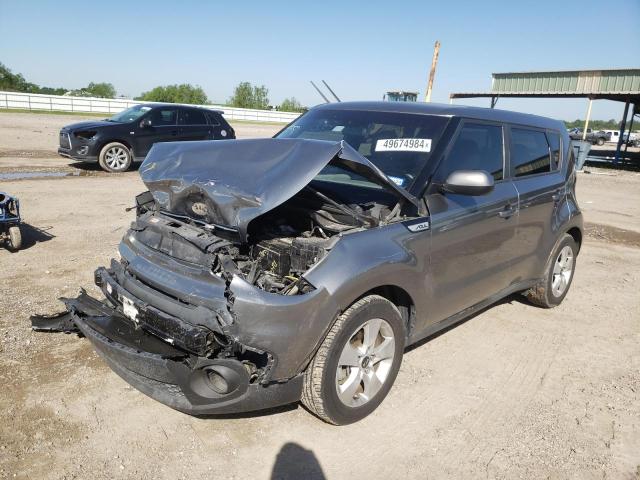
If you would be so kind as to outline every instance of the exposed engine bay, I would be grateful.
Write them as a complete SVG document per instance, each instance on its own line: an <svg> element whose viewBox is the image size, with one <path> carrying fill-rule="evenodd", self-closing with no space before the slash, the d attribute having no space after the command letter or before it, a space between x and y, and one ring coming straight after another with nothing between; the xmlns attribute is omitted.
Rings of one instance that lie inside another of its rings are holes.
<svg viewBox="0 0 640 480"><path fill-rule="evenodd" d="M382 224L396 219L398 211L380 203L371 202L361 205L339 203L313 187L307 186L299 193L278 207L253 221L248 228L248 242L238 242L223 228L200 221L195 214L189 217L160 209L148 191L137 197L138 218L132 227L137 240L149 247L162 251L175 258L200 265L210 264L212 273L228 280L236 274L249 283L267 292L288 295L303 294L313 288L301 276L327 254L343 234Z"/></svg>

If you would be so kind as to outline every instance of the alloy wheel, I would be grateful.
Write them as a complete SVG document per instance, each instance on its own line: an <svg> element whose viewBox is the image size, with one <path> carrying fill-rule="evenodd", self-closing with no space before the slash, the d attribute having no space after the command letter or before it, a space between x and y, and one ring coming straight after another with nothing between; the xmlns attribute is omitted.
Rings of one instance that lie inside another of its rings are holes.
<svg viewBox="0 0 640 480"><path fill-rule="evenodd" d="M116 146L109 148L105 154L105 162L111 169L118 170L123 168L127 165L128 159L128 152L126 152L124 148Z"/></svg>
<svg viewBox="0 0 640 480"><path fill-rule="evenodd" d="M354 332L344 346L338 361L335 384L338 397L342 403L350 407L358 407L367 403L381 390L389 375L395 354L395 338L391 326L384 319L376 318L367 321Z"/></svg>
<svg viewBox="0 0 640 480"><path fill-rule="evenodd" d="M561 297L569 285L573 271L574 253L569 245L563 247L560 251L553 267L552 286L552 292L555 297Z"/></svg>

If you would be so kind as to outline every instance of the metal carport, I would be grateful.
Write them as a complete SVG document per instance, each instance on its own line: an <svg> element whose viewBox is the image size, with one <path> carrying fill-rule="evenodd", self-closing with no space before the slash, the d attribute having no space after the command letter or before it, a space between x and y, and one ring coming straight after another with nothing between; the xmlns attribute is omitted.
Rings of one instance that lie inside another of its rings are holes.
<svg viewBox="0 0 640 480"><path fill-rule="evenodd" d="M634 116L640 114L640 68L632 69L585 70L492 73L492 86L490 92L470 93L450 93L450 102L459 98L478 98L485 97L491 99L491 108L494 108L499 98L589 98L589 103L584 131L588 128L593 100L603 99L624 102L625 106L614 162L618 162L630 105L634 105L629 132L632 129Z"/></svg>

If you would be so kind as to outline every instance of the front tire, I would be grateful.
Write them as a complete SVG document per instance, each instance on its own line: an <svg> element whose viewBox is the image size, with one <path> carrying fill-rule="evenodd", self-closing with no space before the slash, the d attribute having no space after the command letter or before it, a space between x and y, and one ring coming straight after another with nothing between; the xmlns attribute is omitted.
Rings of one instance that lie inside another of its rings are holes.
<svg viewBox="0 0 640 480"><path fill-rule="evenodd" d="M9 229L9 245L11 250L16 251L20 249L22 245L22 238L20 228L17 226L11 226Z"/></svg>
<svg viewBox="0 0 640 480"><path fill-rule="evenodd" d="M598 138L596 142L598 146L600 146L604 145L605 141L603 138Z"/></svg>
<svg viewBox="0 0 640 480"><path fill-rule="evenodd" d="M397 375L402 359L404 349L405 329L401 314L393 303L378 295L369 295L352 304L344 313L340 315L322 343L310 364L305 371L302 402L311 412L326 422L338 425L346 425L360 420L375 410L382 402L388 393Z"/></svg>
<svg viewBox="0 0 640 480"><path fill-rule="evenodd" d="M572 282L575 270L578 246L574 238L570 234L565 234L555 248L546 267L544 277L537 285L525 292L527 299L536 305L545 308L552 308L560 304L564 299L568 292Z"/></svg>
<svg viewBox="0 0 640 480"><path fill-rule="evenodd" d="M102 169L108 172L115 173L124 172L130 168L132 161L132 156L131 152L127 146L119 142L112 142L105 145L101 150L99 157L99 163Z"/></svg>

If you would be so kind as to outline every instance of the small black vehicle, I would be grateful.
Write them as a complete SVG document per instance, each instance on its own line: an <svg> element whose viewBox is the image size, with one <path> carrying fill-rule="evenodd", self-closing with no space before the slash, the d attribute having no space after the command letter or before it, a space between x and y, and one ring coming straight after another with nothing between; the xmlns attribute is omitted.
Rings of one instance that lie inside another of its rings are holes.
<svg viewBox="0 0 640 480"><path fill-rule="evenodd" d="M7 242L10 249L16 251L21 247L22 241L20 227L21 220L20 213L19 200L3 192L0 192L0 241Z"/></svg>
<svg viewBox="0 0 640 480"><path fill-rule="evenodd" d="M235 139L235 132L223 117L221 112L197 107L168 104L142 104L131 107L105 120L79 122L62 128L60 132L58 153L62 156L85 162L98 162L102 169L109 172L123 172L130 168L132 162L142 162L155 142Z"/></svg>
<svg viewBox="0 0 640 480"><path fill-rule="evenodd" d="M589 142L593 145L603 146L606 142L611 140L611 135L601 130L596 132L592 131L591 129L587 129L585 140ZM583 130L579 128L574 128L568 131L569 137L573 140L582 140L583 136Z"/></svg>

